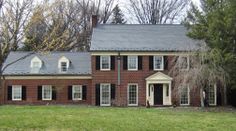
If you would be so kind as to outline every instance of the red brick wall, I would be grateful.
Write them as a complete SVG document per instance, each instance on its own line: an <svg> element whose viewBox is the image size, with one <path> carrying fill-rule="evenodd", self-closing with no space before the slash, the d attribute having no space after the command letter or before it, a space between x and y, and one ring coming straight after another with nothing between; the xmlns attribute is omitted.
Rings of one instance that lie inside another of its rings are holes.
<svg viewBox="0 0 236 131"><path fill-rule="evenodd" d="M104 71L96 70L96 56L92 56L92 92L92 104L95 105L95 84L104 83L109 83L116 84L116 98L115 97L114 105L121 106L127 106L127 89L128 83L137 83L138 85L138 103L141 107L142 106L146 105L146 82L145 78L146 78L153 74L157 72L158 71L149 70L149 56L143 56L143 59L142 70L134 71L123 70L123 60L121 56L121 85L119 86L117 85L118 83L118 74L117 61L117 57L116 59L115 66L115 70L108 71ZM195 95L191 95L191 99L193 99L193 101L190 100L192 106L199 106L199 95L193 94ZM173 61L174 56L168 56L168 70L161 71L163 72L163 73L168 75L170 69L172 65L171 66L172 59ZM178 101L179 98L175 96L177 95L172 93L172 97ZM175 88L177 87L172 87L172 91Z"/></svg>
<svg viewBox="0 0 236 131"><path fill-rule="evenodd" d="M6 104L48 104L46 103L55 104L91 104L91 80L60 80L54 79L56 80L51 79L53 80L6 80L5 82L4 93L5 91L4 102ZM26 86L27 94L26 92L27 99L24 101L12 101L7 100L7 87L12 85L19 85ZM87 99L85 100L74 101L72 100L68 100L68 86L72 86L70 85L86 85L87 87ZM40 86L41 85L51 85L56 87L57 92L57 96L56 100L47 101L39 100L38 99L38 86Z"/></svg>

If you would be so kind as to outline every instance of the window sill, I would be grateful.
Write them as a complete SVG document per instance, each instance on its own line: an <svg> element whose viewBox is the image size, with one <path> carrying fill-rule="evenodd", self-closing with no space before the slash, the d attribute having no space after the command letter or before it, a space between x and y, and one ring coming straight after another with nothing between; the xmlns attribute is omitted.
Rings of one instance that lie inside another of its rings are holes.
<svg viewBox="0 0 236 131"><path fill-rule="evenodd" d="M164 71L164 69L154 69L154 71Z"/></svg>
<svg viewBox="0 0 236 131"><path fill-rule="evenodd" d="M22 99L12 99L12 101L22 101Z"/></svg>
<svg viewBox="0 0 236 131"><path fill-rule="evenodd" d="M111 69L100 69L100 71L111 71Z"/></svg>
<svg viewBox="0 0 236 131"><path fill-rule="evenodd" d="M128 104L128 106L133 107L138 106L138 104Z"/></svg>
<svg viewBox="0 0 236 131"><path fill-rule="evenodd" d="M42 99L42 101L52 101L52 99Z"/></svg>

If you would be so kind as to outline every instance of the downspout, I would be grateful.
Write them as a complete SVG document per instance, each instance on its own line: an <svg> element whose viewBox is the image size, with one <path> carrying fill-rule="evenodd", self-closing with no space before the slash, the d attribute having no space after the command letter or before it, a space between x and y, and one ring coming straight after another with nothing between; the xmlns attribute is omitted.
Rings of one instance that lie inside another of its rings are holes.
<svg viewBox="0 0 236 131"><path fill-rule="evenodd" d="M120 76L121 78L120 72L121 74L120 69L121 60L120 62L121 59L120 52L118 52L117 63L117 67L118 71L117 72L117 84L118 86L117 87L119 88L119 92L118 101L120 107L121 103L120 105L121 99L120 101L121 98L121 89L120 86L121 80Z"/></svg>

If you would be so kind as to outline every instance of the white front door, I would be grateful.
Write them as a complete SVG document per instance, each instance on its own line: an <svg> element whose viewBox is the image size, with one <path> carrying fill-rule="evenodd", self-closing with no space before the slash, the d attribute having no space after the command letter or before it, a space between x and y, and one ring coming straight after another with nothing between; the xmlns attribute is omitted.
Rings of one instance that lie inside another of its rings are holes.
<svg viewBox="0 0 236 131"><path fill-rule="evenodd" d="M103 106L110 106L111 105L110 102L111 99L110 96L111 98L110 93L111 95L110 90L110 84L101 84L100 91L100 105Z"/></svg>

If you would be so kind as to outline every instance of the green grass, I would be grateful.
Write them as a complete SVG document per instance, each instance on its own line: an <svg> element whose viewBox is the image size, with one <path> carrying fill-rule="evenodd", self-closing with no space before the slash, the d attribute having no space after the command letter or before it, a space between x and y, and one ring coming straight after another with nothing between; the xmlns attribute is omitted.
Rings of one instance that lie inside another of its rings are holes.
<svg viewBox="0 0 236 131"><path fill-rule="evenodd" d="M195 130L209 130L216 131L214 130L224 131L228 130L231 131L236 130L236 111L207 111L199 109L191 108L181 108L176 109L168 108L153 108L149 109L143 108L115 108L109 107L105 108L99 107L70 106L69 106L0 106L0 130L57 130L86 130L111 131L115 130L119 131L123 131L156 130L186 130L190 131Z"/></svg>

